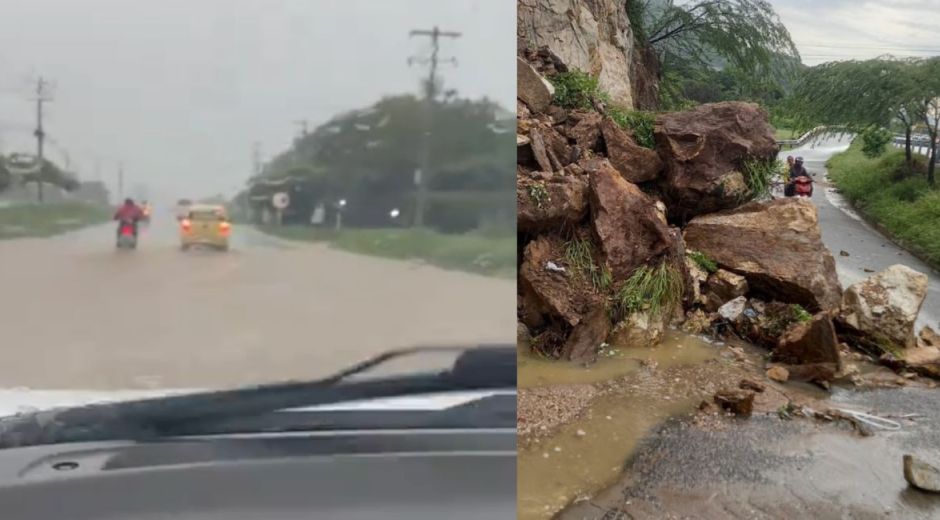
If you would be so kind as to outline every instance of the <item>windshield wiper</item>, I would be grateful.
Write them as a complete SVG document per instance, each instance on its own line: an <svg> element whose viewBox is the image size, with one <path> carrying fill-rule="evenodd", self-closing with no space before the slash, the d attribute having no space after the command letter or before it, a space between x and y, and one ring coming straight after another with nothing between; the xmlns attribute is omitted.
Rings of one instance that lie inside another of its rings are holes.
<svg viewBox="0 0 940 520"><path fill-rule="evenodd" d="M109 440L142 440L162 437L212 422L222 422L235 418L256 416L285 409L330 404L349 401L442 392L516 388L516 347L512 345L465 347L422 347L387 352L328 377L306 382L292 382L229 390L94 405L37 412L0 419L0 448L6 448L58 443ZM367 371L390 360L413 354L442 351L461 352L450 370L353 382L346 381L350 376Z"/></svg>

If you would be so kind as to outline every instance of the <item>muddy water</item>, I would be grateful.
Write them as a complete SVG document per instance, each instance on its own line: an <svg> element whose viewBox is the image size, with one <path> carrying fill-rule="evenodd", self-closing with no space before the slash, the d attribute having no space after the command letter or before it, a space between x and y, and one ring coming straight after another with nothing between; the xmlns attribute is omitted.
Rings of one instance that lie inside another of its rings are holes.
<svg viewBox="0 0 940 520"><path fill-rule="evenodd" d="M624 462L644 436L670 416L692 410L702 399L697 392L682 388L672 392L669 386L686 386L690 382L680 377L674 380L648 379L641 376L652 364L661 375L667 368L699 365L716 357L718 348L702 339L670 330L661 346L651 349L612 349L612 353L590 368L548 361L529 356L520 357L518 385L522 388L559 384L592 383L619 380L628 386L622 391L611 392L595 399L580 418L563 426L551 436L520 443L518 459L518 518L522 520L547 520L571 502L587 498L615 482L623 471Z"/></svg>

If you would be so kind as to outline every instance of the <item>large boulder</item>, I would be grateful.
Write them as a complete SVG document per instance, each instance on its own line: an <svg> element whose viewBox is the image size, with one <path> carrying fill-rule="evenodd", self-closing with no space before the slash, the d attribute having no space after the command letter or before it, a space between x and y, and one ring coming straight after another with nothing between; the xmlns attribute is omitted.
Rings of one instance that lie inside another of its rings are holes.
<svg viewBox="0 0 940 520"><path fill-rule="evenodd" d="M566 175L552 175L546 180L529 178L520 174L517 178L517 230L524 233L559 229L566 224L574 224L580 221L587 215L588 205L588 182L586 176Z"/></svg>
<svg viewBox="0 0 940 520"><path fill-rule="evenodd" d="M781 302L800 304L812 311L837 309L841 303L842 291L836 272L834 258L822 242L816 206L808 200L787 198L765 203L751 203L735 210L696 217L687 226L684 232L685 242L690 249L700 251L716 262L720 267L745 277L750 288Z"/></svg>
<svg viewBox="0 0 940 520"><path fill-rule="evenodd" d="M577 111L570 114L569 121L570 127L567 131L568 138L575 142L577 146L584 150L588 150L596 152L601 151L603 142L601 138L601 126L603 118L599 113L592 111L587 112Z"/></svg>
<svg viewBox="0 0 940 520"><path fill-rule="evenodd" d="M657 215L654 202L635 185L627 181L604 159L590 164L590 199L593 227L606 263L615 279L623 279L629 276L637 267L666 252L674 245L675 239L670 233L668 226Z"/></svg>
<svg viewBox="0 0 940 520"><path fill-rule="evenodd" d="M841 362L839 344L831 317L828 313L822 312L814 316L810 321L797 323L791 326L780 338L776 347L772 353L771 360L788 365L826 365L825 369L818 372L832 375L841 369Z"/></svg>
<svg viewBox="0 0 940 520"><path fill-rule="evenodd" d="M688 111L661 114L657 118L654 133L658 150L665 164L663 188L668 198L671 216L684 221L694 216L732 208L740 205L748 191L742 170L745 160L772 160L777 152L775 137L766 112L756 104L740 102L724 102L702 105Z"/></svg>
<svg viewBox="0 0 940 520"><path fill-rule="evenodd" d="M632 183L639 183L655 180L663 169L663 163L656 151L638 145L631 134L619 126L615 121L608 117L603 120L600 126L606 148L607 156L614 167L626 180Z"/></svg>
<svg viewBox="0 0 940 520"><path fill-rule="evenodd" d="M560 240L543 236L532 241L526 246L519 272L521 298L524 306L522 319L531 327L537 326L540 316L551 320L562 320L567 326L575 327L587 313L599 304L599 299L590 286L589 282L585 282L563 267L564 245Z"/></svg>
<svg viewBox="0 0 940 520"><path fill-rule="evenodd" d="M568 68L581 70L599 78L599 88L608 93L615 103L630 108L634 107L631 66L633 58L634 42L631 24L626 11L626 3L619 0L517 0L518 48L537 49L544 47Z"/></svg>
<svg viewBox="0 0 940 520"><path fill-rule="evenodd" d="M914 345L914 328L917 317L927 293L928 276L903 265L897 264L847 288L843 295L841 308L838 318L839 324L851 334L867 339L878 345L889 343L888 348L907 348Z"/></svg>
<svg viewBox="0 0 940 520"><path fill-rule="evenodd" d="M517 57L517 97L525 103L534 112L543 112L547 109L551 102L554 94L554 87L523 59Z"/></svg>

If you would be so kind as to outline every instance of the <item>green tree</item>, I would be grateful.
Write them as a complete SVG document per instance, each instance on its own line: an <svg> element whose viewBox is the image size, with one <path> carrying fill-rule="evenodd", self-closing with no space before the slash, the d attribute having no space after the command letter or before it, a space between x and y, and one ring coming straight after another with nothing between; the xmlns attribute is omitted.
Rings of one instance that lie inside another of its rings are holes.
<svg viewBox="0 0 940 520"><path fill-rule="evenodd" d="M659 59L662 70L661 93L663 105L682 105L693 93L685 91L716 84L709 79L718 71L728 71L723 79L735 84L723 93L722 98L762 98L768 93L779 99L778 90L787 88L799 67L799 54L787 30L767 0L703 0L681 4L673 0L628 0L628 14L634 27L634 35L639 45L652 47Z"/></svg>

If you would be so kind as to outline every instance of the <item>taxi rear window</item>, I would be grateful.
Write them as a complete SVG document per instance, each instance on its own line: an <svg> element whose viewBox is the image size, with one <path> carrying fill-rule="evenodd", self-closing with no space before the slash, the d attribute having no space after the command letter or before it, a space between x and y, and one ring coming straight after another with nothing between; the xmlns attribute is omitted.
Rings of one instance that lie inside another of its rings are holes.
<svg viewBox="0 0 940 520"><path fill-rule="evenodd" d="M225 216L223 212L215 210L203 210L199 211L191 211L188 217L192 220L203 221L214 221L225 220Z"/></svg>

